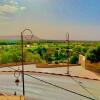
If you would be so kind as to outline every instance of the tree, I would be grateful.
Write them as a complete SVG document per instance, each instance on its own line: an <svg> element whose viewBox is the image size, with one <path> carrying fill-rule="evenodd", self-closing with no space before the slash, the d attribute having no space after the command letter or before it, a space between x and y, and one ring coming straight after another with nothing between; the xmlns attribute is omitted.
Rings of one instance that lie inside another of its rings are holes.
<svg viewBox="0 0 100 100"><path fill-rule="evenodd" d="M54 50L50 48L48 48L45 56L45 59L47 63L53 63L51 62L55 59L53 54Z"/></svg>
<svg viewBox="0 0 100 100"><path fill-rule="evenodd" d="M47 52L47 49L43 47L39 48L41 47L37 48L38 55L39 53L42 59L45 59L45 56Z"/></svg>
<svg viewBox="0 0 100 100"><path fill-rule="evenodd" d="M96 63L100 61L100 46L96 46L98 47L91 48L87 51L86 55L86 59L90 61L92 63Z"/></svg>
<svg viewBox="0 0 100 100"><path fill-rule="evenodd" d="M78 60L78 59L77 55L73 55L72 57L71 55L70 62L72 64L77 64Z"/></svg>
<svg viewBox="0 0 100 100"><path fill-rule="evenodd" d="M20 51L18 51L14 48L11 49L10 47L7 51L6 49L1 53L0 58L0 63L4 63L3 64L7 63L11 63L16 62L16 63L21 61L21 55Z"/></svg>

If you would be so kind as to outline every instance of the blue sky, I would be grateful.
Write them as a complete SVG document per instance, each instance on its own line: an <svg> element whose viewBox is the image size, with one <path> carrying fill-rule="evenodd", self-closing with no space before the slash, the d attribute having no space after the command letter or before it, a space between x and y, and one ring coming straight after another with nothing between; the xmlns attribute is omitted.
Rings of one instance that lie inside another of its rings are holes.
<svg viewBox="0 0 100 100"><path fill-rule="evenodd" d="M17 34L19 35L22 30L26 28L30 28L33 32L33 34L34 34L41 38L50 39L65 39L66 33L67 32L71 33L70 34L70 38L72 39L79 40L100 40L100 0L0 0L0 27L1 27L0 31L0 35L12 35Z"/></svg>

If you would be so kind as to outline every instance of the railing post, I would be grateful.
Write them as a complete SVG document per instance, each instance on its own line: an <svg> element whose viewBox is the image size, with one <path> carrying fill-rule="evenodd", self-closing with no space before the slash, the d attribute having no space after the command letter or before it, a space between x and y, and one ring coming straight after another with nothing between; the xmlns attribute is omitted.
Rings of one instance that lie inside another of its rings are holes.
<svg viewBox="0 0 100 100"><path fill-rule="evenodd" d="M21 32L21 41L22 53L22 76L23 88L23 96L25 96L25 90L24 77L24 62L23 55L24 57L23 50L24 46L23 45L23 32Z"/></svg>
<svg viewBox="0 0 100 100"><path fill-rule="evenodd" d="M69 55L70 57L69 52L69 33L66 34L66 39L68 47L67 53L68 57L67 68L67 73L69 76L69 61L70 63L69 59Z"/></svg>

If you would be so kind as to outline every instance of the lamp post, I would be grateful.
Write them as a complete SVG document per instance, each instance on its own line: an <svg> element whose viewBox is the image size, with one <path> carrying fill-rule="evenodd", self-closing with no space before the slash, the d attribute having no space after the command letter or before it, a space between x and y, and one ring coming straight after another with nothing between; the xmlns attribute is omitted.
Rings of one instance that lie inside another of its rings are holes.
<svg viewBox="0 0 100 100"><path fill-rule="evenodd" d="M68 47L67 53L68 57L67 55L68 58L67 67L67 73L69 76L69 55L70 57L69 52L69 33L67 31L66 38L66 39Z"/></svg>
<svg viewBox="0 0 100 100"><path fill-rule="evenodd" d="M25 31L29 31L32 35L32 31L30 29L26 29L22 31L21 34L21 42L22 54L22 62L21 60L22 64L22 80L23 84L22 82L23 86L23 96L25 96L25 87L24 74L24 51L23 53L24 47L24 42L23 44L24 40L24 37L23 37L25 33Z"/></svg>

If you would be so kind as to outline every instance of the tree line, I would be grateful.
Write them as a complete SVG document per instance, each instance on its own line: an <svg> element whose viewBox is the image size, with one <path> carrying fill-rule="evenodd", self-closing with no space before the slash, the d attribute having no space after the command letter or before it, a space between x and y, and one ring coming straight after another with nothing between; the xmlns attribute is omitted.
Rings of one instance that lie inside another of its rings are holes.
<svg viewBox="0 0 100 100"><path fill-rule="evenodd" d="M68 47L68 43L64 41L59 42L55 41L34 41L30 42L26 41L25 43L24 41L24 62L42 63L56 64L63 63L67 63L68 61L68 59L70 59L70 63L73 64L77 64L78 62L78 58L79 54L81 54L87 57L88 60L91 60L91 62L95 62L100 61L100 57L96 57L99 55L100 55L100 42L94 42L78 41L71 41L69 46ZM10 42L6 41L0 41L0 64L15 63L21 62L22 57L21 50L21 45L20 41L14 41ZM7 44L7 42L9 43L11 44ZM93 56L93 52L95 52L94 54ZM95 59L95 60L92 59L96 58ZM97 52L94 51L96 51L97 49ZM69 50L69 55L68 53ZM30 46L27 46L28 45ZM95 49L96 47L96 50Z"/></svg>

